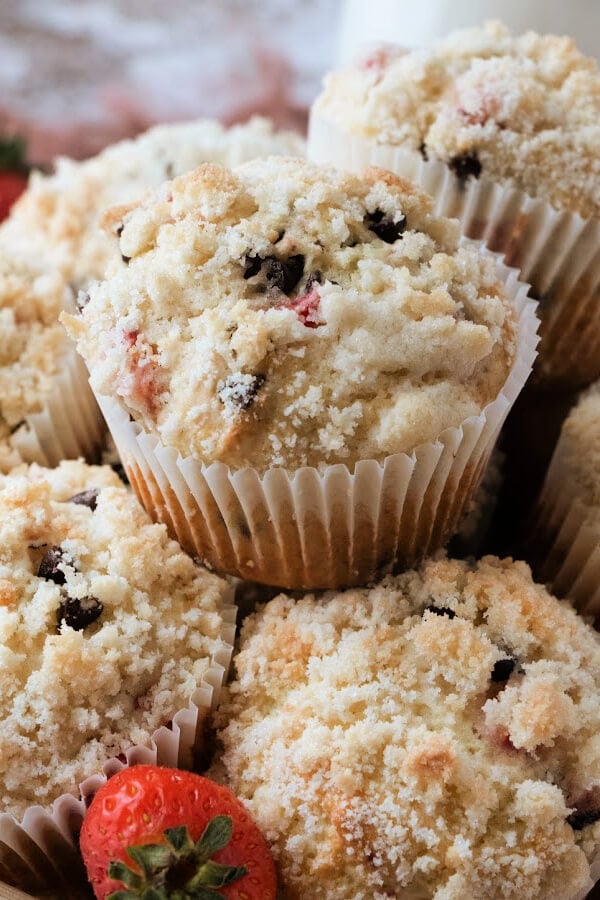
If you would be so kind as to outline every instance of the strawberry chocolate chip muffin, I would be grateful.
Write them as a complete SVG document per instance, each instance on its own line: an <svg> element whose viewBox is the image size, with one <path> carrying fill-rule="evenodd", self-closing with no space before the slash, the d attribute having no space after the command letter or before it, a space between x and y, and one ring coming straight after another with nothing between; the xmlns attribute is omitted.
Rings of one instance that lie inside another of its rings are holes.
<svg viewBox="0 0 600 900"><path fill-rule="evenodd" d="M221 678L231 649L227 584L194 563L167 535L164 526L153 524L112 469L68 461L53 469L23 466L0 478L0 681L2 685L0 751L0 802L2 811L20 817L32 803L48 807L60 794L77 793L78 784L101 769L105 762L136 744L147 744L158 727L168 724L193 698L204 679ZM192 748L182 741L178 751L189 756ZM199 707L198 719L208 711Z"/></svg>
<svg viewBox="0 0 600 900"><path fill-rule="evenodd" d="M241 797L271 845L285 897L342 900L408 896L434 900L505 898L524 900L570 900L591 886L590 867L600 844L600 767L598 747L600 724L600 646L596 635L566 603L561 603L532 581L527 565L488 557L474 564L438 559L371 588L293 600L282 594L245 620L234 678L219 712L222 752L214 772Z"/></svg>
<svg viewBox="0 0 600 900"><path fill-rule="evenodd" d="M313 158L359 169L367 160L416 179L435 194L439 212L460 217L466 235L484 239L492 249L505 253L510 264L520 267L541 302L543 327L539 367L540 378L564 384L587 384L600 374L600 330L598 324L600 288L600 74L596 60L582 56L571 39L529 32L516 37L497 22L454 33L429 49L404 53L400 48L383 47L347 68L327 76L324 91L313 106L309 154Z"/></svg>
<svg viewBox="0 0 600 900"><path fill-rule="evenodd" d="M165 476L174 492L164 502L163 516L182 495L181 470L197 503L203 467L218 463L232 472L252 469L254 481L279 467L293 473L311 466L313 486L336 463L355 469L363 460L383 461L391 455L411 452L481 412L499 396L521 358L523 328L514 290L493 258L478 248L461 245L456 223L432 216L429 197L390 173L370 168L359 176L285 157L271 157L231 169L209 164L168 184L123 214L114 229L127 265L89 290L90 299L81 316L65 316L67 327L88 364L95 393L112 397L126 415L125 430L132 433L130 418L165 448L174 448L187 463ZM128 469L145 468L143 459L133 460L133 445L116 423L112 431ZM155 496L162 477L155 466L142 494ZM249 541L255 528L240 513L235 528ZM280 487L271 481L271 519L281 496ZM245 576L258 581L255 565L270 570L253 555ZM216 499L222 518L228 516L228 499ZM170 454L160 454L160 466L169 464ZM217 555L209 556L213 564L224 568Z"/></svg>

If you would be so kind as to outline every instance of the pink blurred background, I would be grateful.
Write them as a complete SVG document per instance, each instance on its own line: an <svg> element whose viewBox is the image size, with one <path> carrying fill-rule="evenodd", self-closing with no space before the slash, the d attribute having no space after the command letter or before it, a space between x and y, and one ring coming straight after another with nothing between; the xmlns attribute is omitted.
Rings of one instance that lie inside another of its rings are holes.
<svg viewBox="0 0 600 900"><path fill-rule="evenodd" d="M59 152L80 158L96 152L109 142L134 134L154 123L203 116L217 117L228 123L245 119L254 112L269 114L278 124L303 128L309 104L332 57L338 0L123 0L0 0L0 133L17 131L27 137L29 160L47 164Z"/></svg>

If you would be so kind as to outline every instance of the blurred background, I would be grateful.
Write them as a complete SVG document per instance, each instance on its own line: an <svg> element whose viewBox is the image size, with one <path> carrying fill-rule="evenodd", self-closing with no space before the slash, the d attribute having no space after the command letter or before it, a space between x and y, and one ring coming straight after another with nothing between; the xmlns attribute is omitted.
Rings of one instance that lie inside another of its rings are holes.
<svg viewBox="0 0 600 900"><path fill-rule="evenodd" d="M595 55L600 43L600 0L445 0L422 0L408 5L404 0L166 0L0 0L0 134L21 133L28 139L28 160L47 164L58 152L83 158L116 139L132 135L157 122L212 116L229 123L246 119L253 113L268 113L278 124L302 129L325 69L351 58L362 41L395 40L406 46L423 46L454 28L497 16L517 31L529 28L574 34L584 51Z"/></svg>

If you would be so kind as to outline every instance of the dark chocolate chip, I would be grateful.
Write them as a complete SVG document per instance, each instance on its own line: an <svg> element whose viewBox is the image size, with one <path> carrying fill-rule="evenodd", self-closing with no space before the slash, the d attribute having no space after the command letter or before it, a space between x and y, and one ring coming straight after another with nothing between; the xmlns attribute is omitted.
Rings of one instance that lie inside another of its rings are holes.
<svg viewBox="0 0 600 900"><path fill-rule="evenodd" d="M253 257L246 255L243 262L244 269L243 278L248 279L258 274L261 268L263 261L260 257L257 256Z"/></svg>
<svg viewBox="0 0 600 900"><path fill-rule="evenodd" d="M507 681L509 679L517 664L517 661L513 657L509 658L504 658L499 660L495 663L491 673L491 678L492 682L499 683Z"/></svg>
<svg viewBox="0 0 600 900"><path fill-rule="evenodd" d="M449 167L460 180L465 181L470 177L479 178L482 170L482 165L478 157L476 152L457 155L451 158L448 163Z"/></svg>
<svg viewBox="0 0 600 900"><path fill-rule="evenodd" d="M424 161L428 161L429 159L426 144L425 142L422 142L419 147L419 150L420 154Z"/></svg>
<svg viewBox="0 0 600 900"><path fill-rule="evenodd" d="M93 511L96 509L99 490L95 488L80 492L70 498L68 502L74 503L74 504L86 506Z"/></svg>
<svg viewBox="0 0 600 900"><path fill-rule="evenodd" d="M22 419L10 428L10 435L12 435L16 433L20 428L26 424L24 419Z"/></svg>
<svg viewBox="0 0 600 900"><path fill-rule="evenodd" d="M116 228L116 232L115 232L117 237L120 238L124 229L124 224L122 223Z"/></svg>
<svg viewBox="0 0 600 900"><path fill-rule="evenodd" d="M217 392L219 399L223 404L232 405L240 410L248 410L253 404L260 389L265 381L265 376L261 374L253 375L249 378L240 372L229 376L224 382L220 382L218 388Z"/></svg>
<svg viewBox="0 0 600 900"><path fill-rule="evenodd" d="M260 273L264 279L268 290L279 290L286 294L290 293L296 286L303 275L305 259L303 255L299 254L282 260L272 256L263 258L246 256L244 260L244 278L248 279Z"/></svg>
<svg viewBox="0 0 600 900"><path fill-rule="evenodd" d="M94 597L86 597L82 599L68 597L64 597L58 610L57 617L57 624L59 628L64 624L77 631L82 631L98 619L103 611L103 605L101 601Z"/></svg>
<svg viewBox="0 0 600 900"><path fill-rule="evenodd" d="M62 549L58 546L52 546L46 550L40 562L37 574L40 577L54 582L59 585L65 584L66 578L65 573L58 568L59 564L66 562Z"/></svg>
<svg viewBox="0 0 600 900"><path fill-rule="evenodd" d="M131 259L131 257L129 257L123 254L121 254L122 261L127 265L128 265Z"/></svg>
<svg viewBox="0 0 600 900"><path fill-rule="evenodd" d="M286 260L278 260L273 258L269 258L265 260L264 272L268 288L281 290L283 293L288 294L295 288L303 275L305 259L303 255L299 254L287 258Z"/></svg>
<svg viewBox="0 0 600 900"><path fill-rule="evenodd" d="M308 277L305 287L305 292L308 293L312 288L314 284L322 285L322 274L320 270L314 270Z"/></svg>
<svg viewBox="0 0 600 900"><path fill-rule="evenodd" d="M398 221L394 222L391 216L387 215L380 209L376 209L373 213L368 213L365 218L365 225L383 241L390 244L394 243L401 238L407 227L407 221L406 216L402 215Z"/></svg>
<svg viewBox="0 0 600 900"><path fill-rule="evenodd" d="M573 829L578 831L600 820L600 809L585 811L580 811L576 810L567 817L567 822Z"/></svg>
<svg viewBox="0 0 600 900"><path fill-rule="evenodd" d="M441 606L430 605L426 607L424 611L428 611L440 616L446 616L452 620L456 615L455 611L450 608Z"/></svg>

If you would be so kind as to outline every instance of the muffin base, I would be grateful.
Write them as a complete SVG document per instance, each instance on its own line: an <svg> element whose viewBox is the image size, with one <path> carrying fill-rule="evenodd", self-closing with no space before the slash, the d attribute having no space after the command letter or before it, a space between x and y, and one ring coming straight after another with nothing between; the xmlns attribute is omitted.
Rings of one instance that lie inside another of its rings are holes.
<svg viewBox="0 0 600 900"><path fill-rule="evenodd" d="M397 566L407 566L443 545L456 530L466 504L479 483L502 424L531 371L537 342L536 303L527 297L528 286L518 281L518 273L497 260L498 272L507 289L518 319L517 355L502 391L482 412L443 432L436 441L421 445L412 453L392 454L382 462L372 459L358 461L351 471L342 463L319 469L307 467L291 472L277 466L261 474L251 467L235 471L218 462L207 465L190 457L185 458L134 423L116 399L97 396L130 480L142 504L154 519L163 522L186 550L220 573L294 590L344 587L368 583Z"/></svg>
<svg viewBox="0 0 600 900"><path fill-rule="evenodd" d="M460 179L440 160L423 158L420 153L346 133L313 111L309 120L308 158L320 163L327 163L358 172L370 165L379 166L411 180L434 197L434 214L459 218L462 232L470 238L483 241L489 249L504 255L506 264L521 269L522 279L532 285L532 295L540 302L541 340L534 376L540 383L570 386L585 386L600 377L600 220L585 219L575 213L557 210L540 198L534 198L516 187L497 183L485 177Z"/></svg>
<svg viewBox="0 0 600 900"><path fill-rule="evenodd" d="M100 773L92 775L79 785L79 797L65 793L55 801L50 809L35 805L27 809L21 821L8 814L0 814L0 880L25 891L46 892L51 889L59 890L62 898L75 887L86 884L85 872L78 849L78 836L86 811L99 788L115 773L126 767L142 763L190 769L208 750L206 728L211 710L216 706L222 686L227 675L233 650L237 607L227 604L220 609L223 620L220 649L215 653L200 685L189 700L188 706L176 712L171 723L156 730L145 745L134 745L118 758L111 758L104 764Z"/></svg>

